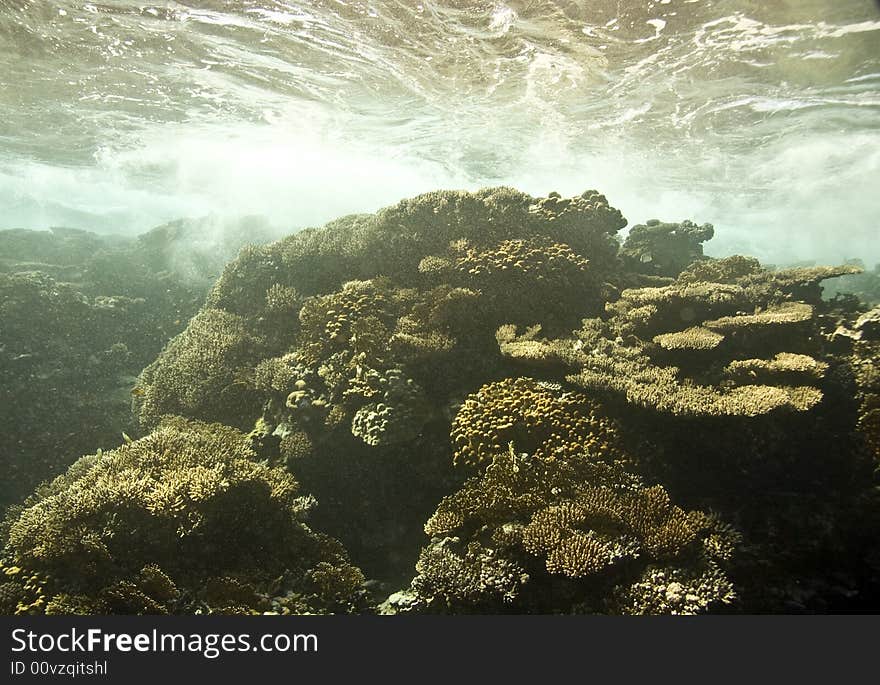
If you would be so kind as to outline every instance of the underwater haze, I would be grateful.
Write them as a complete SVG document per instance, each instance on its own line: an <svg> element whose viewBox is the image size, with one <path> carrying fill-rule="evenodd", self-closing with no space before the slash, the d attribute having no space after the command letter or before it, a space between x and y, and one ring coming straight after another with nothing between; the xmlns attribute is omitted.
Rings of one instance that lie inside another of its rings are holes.
<svg viewBox="0 0 880 685"><path fill-rule="evenodd" d="M717 235L708 250L713 256L744 252L774 263L861 258L870 266L880 259L876 225L880 201L880 7L871 0L592 0L312 1L245 0L188 2L1 0L0 5L0 202L3 227L43 228L56 225L135 234L181 216L262 214L284 232L353 212L370 211L426 190L507 184L538 195L597 187L631 221L691 219L715 223Z"/></svg>
<svg viewBox="0 0 880 685"><path fill-rule="evenodd" d="M865 0L365 1L0 2L0 615L115 614L799 614L880 612L880 5Z"/></svg>

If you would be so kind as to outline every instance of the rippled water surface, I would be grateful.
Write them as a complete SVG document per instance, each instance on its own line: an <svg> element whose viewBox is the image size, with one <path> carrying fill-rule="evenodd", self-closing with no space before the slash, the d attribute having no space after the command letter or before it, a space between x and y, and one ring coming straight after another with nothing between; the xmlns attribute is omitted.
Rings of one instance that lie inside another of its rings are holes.
<svg viewBox="0 0 880 685"><path fill-rule="evenodd" d="M880 259L877 225L880 209L880 5L869 0L676 0L638 1L317 0L310 2L251 0L185 2L0 0L0 204L4 225L34 228L61 224L107 231L139 231L180 215L263 213L284 231L354 211L370 211L418 191L506 183L537 194L599 188L634 223L650 218L711 220L718 231L709 253L749 252L770 261Z"/></svg>

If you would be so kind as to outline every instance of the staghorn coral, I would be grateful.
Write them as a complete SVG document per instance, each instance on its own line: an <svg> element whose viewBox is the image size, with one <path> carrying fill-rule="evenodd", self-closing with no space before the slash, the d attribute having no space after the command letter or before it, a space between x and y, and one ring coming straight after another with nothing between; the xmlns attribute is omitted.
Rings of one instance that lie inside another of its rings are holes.
<svg viewBox="0 0 880 685"><path fill-rule="evenodd" d="M97 612L163 613L195 611L192 598L201 595L209 578L217 574L248 579L256 588L285 573L298 583L320 563L337 567L342 575L357 576L337 542L314 533L301 522L311 500L298 496L298 483L286 472L257 462L245 436L226 426L168 419L148 436L113 451L84 458L72 470L32 497L8 524L4 554L15 566L46 577L53 613L79 608ZM315 596L315 605L324 608L344 606L348 598Z"/></svg>

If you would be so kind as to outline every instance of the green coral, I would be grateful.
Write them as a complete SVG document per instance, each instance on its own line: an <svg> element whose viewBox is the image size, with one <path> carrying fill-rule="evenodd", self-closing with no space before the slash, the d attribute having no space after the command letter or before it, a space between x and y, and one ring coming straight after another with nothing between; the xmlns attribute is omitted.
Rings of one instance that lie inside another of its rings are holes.
<svg viewBox="0 0 880 685"><path fill-rule="evenodd" d="M688 220L678 223L666 223L653 219L643 224L633 226L630 230L620 252L621 257L629 270L642 273L675 278L683 270L694 262L705 260L702 243L712 238L714 234L714 227L710 224L699 225Z"/></svg>

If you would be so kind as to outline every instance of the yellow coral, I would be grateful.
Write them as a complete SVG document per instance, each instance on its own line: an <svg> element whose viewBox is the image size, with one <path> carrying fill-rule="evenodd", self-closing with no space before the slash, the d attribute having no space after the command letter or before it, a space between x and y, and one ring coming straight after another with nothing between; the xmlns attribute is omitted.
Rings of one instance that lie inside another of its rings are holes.
<svg viewBox="0 0 880 685"><path fill-rule="evenodd" d="M686 329L681 331L654 336L653 342L668 350L708 350L716 348L725 337L701 326Z"/></svg>
<svg viewBox="0 0 880 685"><path fill-rule="evenodd" d="M706 321L703 324L706 328L725 331L746 329L752 327L762 327L801 323L811 320L813 316L813 307L809 304L797 302L786 302L763 310L756 313L722 317L714 320Z"/></svg>
<svg viewBox="0 0 880 685"><path fill-rule="evenodd" d="M615 439L613 423L598 412L597 406L584 396L577 393L567 392L532 379L522 377L489 384L467 398L453 421L451 436L456 449L455 458L456 463L480 464L491 460L492 456L506 450L511 441L517 449L527 451L539 458L551 459L574 453L589 453L599 460L616 457L613 446Z"/></svg>
<svg viewBox="0 0 880 685"><path fill-rule="evenodd" d="M530 553L545 557L548 571L577 578L596 573L626 557L635 557L644 552L655 558L676 556L695 540L703 521L702 517L689 517L687 513L671 504L665 489L657 486L634 491L605 488L588 488L575 498L537 512L523 532L523 544Z"/></svg>
<svg viewBox="0 0 880 685"><path fill-rule="evenodd" d="M206 580L205 571L247 575L258 583L320 561L346 568L348 563L336 542L317 538L301 521L312 501L298 497L298 484L286 471L258 462L246 435L226 426L169 419L150 435L97 457L88 457L40 493L9 524L5 554L19 568L49 576L58 596L51 604L55 612L88 607L122 612L155 613L176 609L168 603L177 596L174 585L191 599Z"/></svg>

